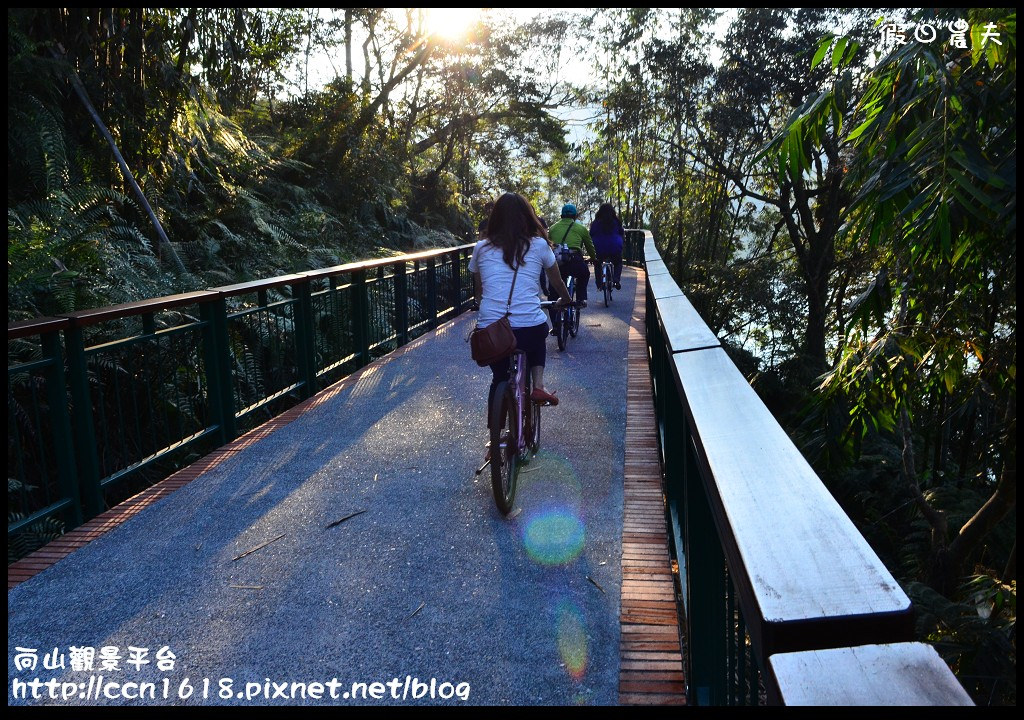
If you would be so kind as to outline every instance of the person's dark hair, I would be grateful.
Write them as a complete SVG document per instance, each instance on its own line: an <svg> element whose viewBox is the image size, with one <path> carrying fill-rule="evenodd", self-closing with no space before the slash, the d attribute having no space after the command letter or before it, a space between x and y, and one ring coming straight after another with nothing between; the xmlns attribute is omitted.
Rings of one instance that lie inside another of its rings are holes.
<svg viewBox="0 0 1024 720"><path fill-rule="evenodd" d="M518 193L504 193L495 203L487 223L486 236L489 242L502 250L504 262L513 268L522 264L533 237L543 237L546 241L548 234L528 200Z"/></svg>
<svg viewBox="0 0 1024 720"><path fill-rule="evenodd" d="M621 222L616 213L613 206L609 203L602 203L599 208L594 219L595 225L605 233L610 233L615 231L621 229Z"/></svg>

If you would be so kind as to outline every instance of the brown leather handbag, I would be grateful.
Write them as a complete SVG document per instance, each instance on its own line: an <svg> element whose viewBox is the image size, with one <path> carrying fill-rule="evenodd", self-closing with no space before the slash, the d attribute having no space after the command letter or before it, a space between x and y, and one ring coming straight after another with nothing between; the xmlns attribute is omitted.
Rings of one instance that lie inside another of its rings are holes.
<svg viewBox="0 0 1024 720"><path fill-rule="evenodd" d="M510 307L518 270L517 266L514 273L504 316L498 320L484 328L476 327L470 335L469 339L472 359L481 367L487 366L506 358L517 349L517 342L509 321Z"/></svg>

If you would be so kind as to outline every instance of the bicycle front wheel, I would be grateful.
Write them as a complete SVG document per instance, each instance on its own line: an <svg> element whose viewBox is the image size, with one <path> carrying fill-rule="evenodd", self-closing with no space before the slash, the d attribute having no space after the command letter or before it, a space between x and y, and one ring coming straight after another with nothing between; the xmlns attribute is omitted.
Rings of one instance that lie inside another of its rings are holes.
<svg viewBox="0 0 1024 720"><path fill-rule="evenodd" d="M540 404L532 401L530 398L532 388L532 384L528 383L526 391L526 396L527 410L524 425L527 446L532 455L536 455L540 447Z"/></svg>
<svg viewBox="0 0 1024 720"><path fill-rule="evenodd" d="M490 410L490 463L493 495L498 509L505 516L512 510L519 468L517 428L518 424L516 415L518 411L512 386L507 382L502 382L496 387Z"/></svg>

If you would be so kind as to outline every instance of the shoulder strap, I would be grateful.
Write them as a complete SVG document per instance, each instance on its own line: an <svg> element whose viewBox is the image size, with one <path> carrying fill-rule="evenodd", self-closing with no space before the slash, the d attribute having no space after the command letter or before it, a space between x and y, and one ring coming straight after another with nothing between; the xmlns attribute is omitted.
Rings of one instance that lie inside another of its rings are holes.
<svg viewBox="0 0 1024 720"><path fill-rule="evenodd" d="M518 271L518 264L514 270L514 274L512 283L510 289L508 300L507 300L505 316L508 316L510 313L510 306Z"/></svg>
<svg viewBox="0 0 1024 720"><path fill-rule="evenodd" d="M565 234L560 244L565 244L568 236L573 226L575 221L571 220L568 226Z"/></svg>

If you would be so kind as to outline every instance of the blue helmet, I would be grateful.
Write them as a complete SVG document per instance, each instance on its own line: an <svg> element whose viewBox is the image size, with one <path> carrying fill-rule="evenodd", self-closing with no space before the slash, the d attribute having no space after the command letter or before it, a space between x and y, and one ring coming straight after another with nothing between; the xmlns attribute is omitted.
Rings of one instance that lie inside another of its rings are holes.
<svg viewBox="0 0 1024 720"><path fill-rule="evenodd" d="M561 217L563 218L570 217L575 218L578 214L577 208L574 204L570 203L566 203L561 210Z"/></svg>

